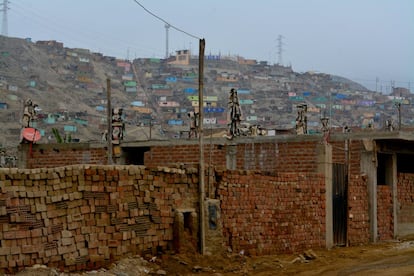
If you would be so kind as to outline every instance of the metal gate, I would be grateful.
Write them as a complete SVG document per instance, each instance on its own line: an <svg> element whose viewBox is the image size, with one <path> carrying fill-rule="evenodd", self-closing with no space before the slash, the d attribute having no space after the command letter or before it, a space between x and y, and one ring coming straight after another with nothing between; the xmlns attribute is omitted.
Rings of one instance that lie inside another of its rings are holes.
<svg viewBox="0 0 414 276"><path fill-rule="evenodd" d="M333 190L332 194L333 200L333 232L334 244L340 246L344 246L348 243L346 242L347 232L347 200L348 184L347 169L346 165L334 163L333 166Z"/></svg>

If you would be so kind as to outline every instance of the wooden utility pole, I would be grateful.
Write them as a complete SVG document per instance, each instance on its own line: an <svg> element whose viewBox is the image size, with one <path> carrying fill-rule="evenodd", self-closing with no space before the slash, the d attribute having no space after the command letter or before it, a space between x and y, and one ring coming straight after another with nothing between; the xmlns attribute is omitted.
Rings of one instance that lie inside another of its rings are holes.
<svg viewBox="0 0 414 276"><path fill-rule="evenodd" d="M401 102L399 102L397 108L398 106L398 125L399 129L397 130L401 131L402 127L402 123L401 112Z"/></svg>
<svg viewBox="0 0 414 276"><path fill-rule="evenodd" d="M199 42L199 88L198 86L199 94L199 122L198 126L199 144L199 194L200 216L200 250L202 255L206 254L205 253L205 212L204 208L205 194L205 175L204 152L203 128L204 110L203 92L204 82L204 59L205 43L205 39L200 39Z"/></svg>
<svg viewBox="0 0 414 276"><path fill-rule="evenodd" d="M113 164L113 160L112 156L113 154L112 141L112 117L111 98L111 82L109 78L107 78L107 140L108 156L107 165L112 165Z"/></svg>

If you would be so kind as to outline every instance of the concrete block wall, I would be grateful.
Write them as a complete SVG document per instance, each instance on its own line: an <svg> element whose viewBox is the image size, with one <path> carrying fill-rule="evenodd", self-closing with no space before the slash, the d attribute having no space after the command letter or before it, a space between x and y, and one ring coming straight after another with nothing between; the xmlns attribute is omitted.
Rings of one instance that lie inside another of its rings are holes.
<svg viewBox="0 0 414 276"><path fill-rule="evenodd" d="M377 188L377 201L378 199L377 208L378 232L378 240L389 240L393 239L394 230L393 227L393 210L392 193L390 185L378 185Z"/></svg>
<svg viewBox="0 0 414 276"><path fill-rule="evenodd" d="M226 246L230 247L235 253L244 250L246 254L257 255L293 252L308 248L319 248L325 246L325 188L324 177L318 174L284 173L266 176L254 171L225 171L220 173L221 180L218 188L218 192L221 203L221 211L223 232Z"/></svg>
<svg viewBox="0 0 414 276"><path fill-rule="evenodd" d="M175 209L180 208L198 209L198 175L195 169L184 170L174 169L150 169L140 166L107 166L77 165L64 167L27 170L11 169L0 169L0 272L14 272L37 263L59 268L66 271L95 268L124 256L132 254L155 254L156 249L166 249L173 240L173 228Z"/></svg>
<svg viewBox="0 0 414 276"><path fill-rule="evenodd" d="M370 239L370 232L369 234L370 227L369 223L368 200L368 194L367 179L363 176L354 175L349 178L348 189L348 239L349 245L354 245L365 244L369 243Z"/></svg>

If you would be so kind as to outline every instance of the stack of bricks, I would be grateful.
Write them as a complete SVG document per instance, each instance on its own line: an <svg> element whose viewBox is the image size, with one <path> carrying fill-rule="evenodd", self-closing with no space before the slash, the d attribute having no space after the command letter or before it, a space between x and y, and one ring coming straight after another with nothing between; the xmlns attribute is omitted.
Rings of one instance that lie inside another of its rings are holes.
<svg viewBox="0 0 414 276"><path fill-rule="evenodd" d="M252 171L223 171L221 176L222 180L219 185L218 190L221 202L221 212L224 236L227 246L230 246L236 253L242 250L251 255L258 255L294 252L309 248L319 248L325 246L325 235L326 231L325 222L325 209L326 195L324 179L321 174L286 173L279 173L275 175L265 175Z"/></svg>
<svg viewBox="0 0 414 276"><path fill-rule="evenodd" d="M368 191L367 180L365 176L356 175L352 175L349 179L348 188L348 213L349 217L348 222L348 240L350 245L364 244L368 243L370 238L369 227L368 200Z"/></svg>
<svg viewBox="0 0 414 276"><path fill-rule="evenodd" d="M130 254L155 254L157 249L166 249L173 239L174 208L196 208L198 204L198 177L195 169L184 170L163 168L157 169L150 169L140 166L114 166L79 165L64 167L27 170L11 169L0 169L0 272L14 272L35 264L42 264L59 268L63 271L71 271L95 268Z"/></svg>
<svg viewBox="0 0 414 276"><path fill-rule="evenodd" d="M378 234L378 240L389 240L393 239L393 209L392 196L391 187L388 185L377 185L377 212Z"/></svg>

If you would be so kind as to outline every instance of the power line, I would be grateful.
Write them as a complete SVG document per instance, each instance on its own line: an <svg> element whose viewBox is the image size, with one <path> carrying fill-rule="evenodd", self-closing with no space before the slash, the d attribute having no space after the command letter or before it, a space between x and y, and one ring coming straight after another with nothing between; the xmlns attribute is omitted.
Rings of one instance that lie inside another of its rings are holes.
<svg viewBox="0 0 414 276"><path fill-rule="evenodd" d="M161 57L162 50L141 42L137 43L133 43L122 38L124 37L111 38L105 33L89 29L87 25L79 29L67 24L52 15L44 16L44 12L40 10L37 10L33 7L28 8L15 2L13 3L18 9L11 9L12 13L23 21L27 22L31 27L36 26L42 28L44 35L48 32L53 36L64 36L65 45L68 43L67 39L73 43L71 44L78 44L78 46L84 45L92 50L103 52L109 52L118 56L125 56L124 52L120 52L119 48L113 47L116 44L122 44L121 48L127 48L134 52L141 52L145 55L146 53L155 55ZM98 41L104 41L104 43L98 43Z"/></svg>
<svg viewBox="0 0 414 276"><path fill-rule="evenodd" d="M159 16L155 14L146 8L139 2L136 0L133 1L137 4L148 13L154 17L161 21L167 25L168 25L172 28L193 38L200 40L201 38L198 37L183 30L171 24Z"/></svg>

